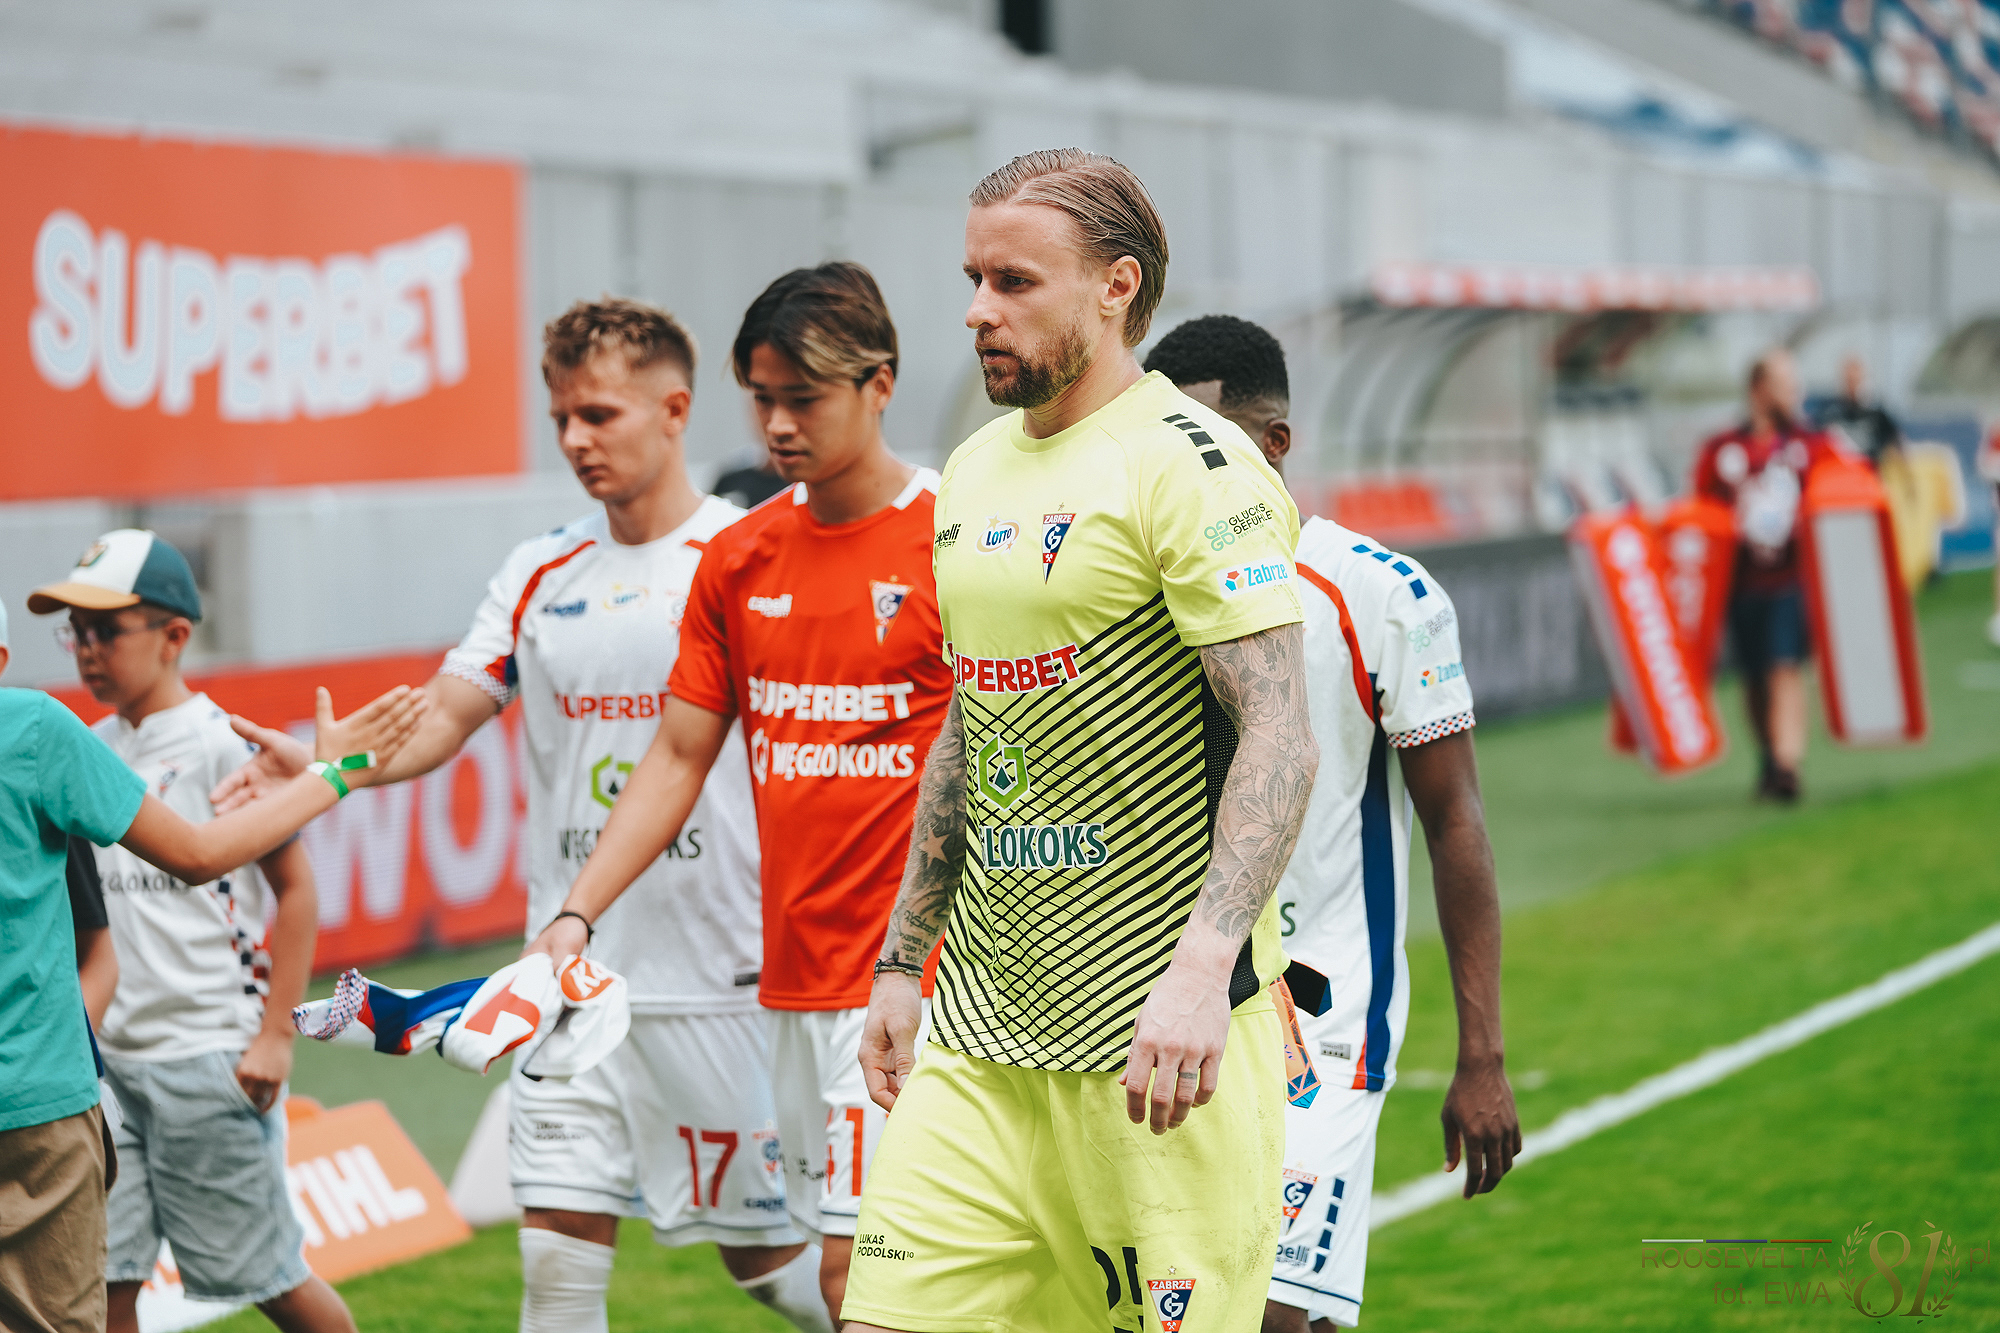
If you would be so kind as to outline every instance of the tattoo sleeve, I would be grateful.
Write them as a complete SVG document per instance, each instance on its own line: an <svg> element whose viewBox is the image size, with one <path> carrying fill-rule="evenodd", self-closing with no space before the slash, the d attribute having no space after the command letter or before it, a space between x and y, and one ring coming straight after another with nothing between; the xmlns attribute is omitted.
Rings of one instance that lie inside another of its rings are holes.
<svg viewBox="0 0 2000 1333"><path fill-rule="evenodd" d="M1222 789L1210 866L1194 914L1232 941L1245 939L1277 885L1300 835L1318 763L1318 747L1311 733L1306 692L1303 625L1295 623L1199 649L1210 686L1239 733L1238 747Z"/></svg>
<svg viewBox="0 0 2000 1333"><path fill-rule="evenodd" d="M955 694L939 735L929 753L919 785L909 854L898 897L891 916L880 958L921 965L943 933L964 866L966 851L966 761L962 719Z"/></svg>

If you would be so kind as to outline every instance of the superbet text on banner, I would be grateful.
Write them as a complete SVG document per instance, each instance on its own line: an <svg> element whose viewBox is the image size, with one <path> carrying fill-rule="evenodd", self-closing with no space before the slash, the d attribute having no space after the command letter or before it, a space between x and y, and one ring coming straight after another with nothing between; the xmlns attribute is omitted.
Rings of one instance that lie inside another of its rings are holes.
<svg viewBox="0 0 2000 1333"><path fill-rule="evenodd" d="M1655 559L1664 572L1667 593L1681 641L1705 695L1710 692L1734 577L1736 542L1733 512L1715 501L1699 495L1680 497L1644 518L1655 549ZM1614 696L1609 709L1610 745L1619 753L1637 753L1638 743L1621 703Z"/></svg>
<svg viewBox="0 0 2000 1333"><path fill-rule="evenodd" d="M1645 762L1663 775L1677 775L1703 766L1721 757L1725 743L1704 670L1697 667L1682 640L1656 546L1644 521L1631 509L1579 517L1568 535L1571 556L1619 702L1631 722Z"/></svg>
<svg viewBox="0 0 2000 1333"><path fill-rule="evenodd" d="M16 437L64 442L61 448L14 449L0 473L0 501L92 495L143 496L230 488L502 473L519 471L518 227L519 169L509 164L406 154L341 153L0 126L0 328L0 387Z"/></svg>
<svg viewBox="0 0 2000 1333"><path fill-rule="evenodd" d="M1829 731L1836 740L1853 745L1894 745L1921 741L1927 732L1927 710L1910 596L1898 572L1897 553L1887 499L1872 469L1860 460L1840 455L1813 468L1801 501L1800 544L1801 570Z"/></svg>

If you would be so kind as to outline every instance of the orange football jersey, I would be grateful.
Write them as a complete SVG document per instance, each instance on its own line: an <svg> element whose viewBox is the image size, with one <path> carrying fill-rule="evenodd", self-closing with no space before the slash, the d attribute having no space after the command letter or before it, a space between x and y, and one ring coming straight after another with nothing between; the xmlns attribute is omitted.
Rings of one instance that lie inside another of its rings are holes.
<svg viewBox="0 0 2000 1333"><path fill-rule="evenodd" d="M759 998L771 1009L824 1010L866 1006L872 975L906 861L919 776L946 713L954 680L943 658L932 559L936 472L921 468L891 506L858 522L829 527L811 517L802 485L780 494L711 539L693 580L669 690L698 707L740 717L747 745L762 853L764 954Z"/></svg>

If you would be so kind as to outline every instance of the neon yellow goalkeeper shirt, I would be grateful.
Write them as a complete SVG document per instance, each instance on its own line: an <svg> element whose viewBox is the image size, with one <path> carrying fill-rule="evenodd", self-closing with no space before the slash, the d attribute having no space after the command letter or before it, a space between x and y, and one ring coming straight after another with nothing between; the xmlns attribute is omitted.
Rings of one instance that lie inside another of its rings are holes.
<svg viewBox="0 0 2000 1333"><path fill-rule="evenodd" d="M1110 1071L1123 1065L1141 1004L1170 960L1208 870L1216 813L1237 736L1207 685L1197 649L1302 620L1292 558L1300 519L1281 481L1240 429L1152 373L1080 423L1048 439L1029 439L1017 411L974 434L949 459L936 505L935 567L945 650L955 672L968 756L967 866L949 918L934 1003L935 1037L948 1047L979 1059L1049 1070ZM1274 913L1265 911L1239 959L1230 994L1237 1005L1283 970Z"/></svg>

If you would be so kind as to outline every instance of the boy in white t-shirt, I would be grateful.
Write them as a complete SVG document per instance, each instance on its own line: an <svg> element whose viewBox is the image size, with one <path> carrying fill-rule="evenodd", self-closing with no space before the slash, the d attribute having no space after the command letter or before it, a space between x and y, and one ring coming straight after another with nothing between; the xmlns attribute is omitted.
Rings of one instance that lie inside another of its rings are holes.
<svg viewBox="0 0 2000 1333"><path fill-rule="evenodd" d="M120 846L98 849L97 861L120 971L99 1035L109 1084L118 1097L123 1119L114 1136L120 1168L108 1200L108 1330L136 1332L137 1290L152 1273L163 1238L171 1244L188 1295L193 1299L256 1304L281 1328L331 1333L355 1328L342 1299L307 1267L286 1189L284 1091L292 1064L291 1008L302 1000L311 967L317 924L316 889L302 846L294 839L257 861L206 884L187 885ZM202 609L192 574L182 554L151 532L120 528L86 550L67 580L36 590L28 605L38 615L68 609L70 622L60 630L93 697L117 710L93 729L160 800L193 824L215 817L207 793L253 753L222 709L184 684L179 663ZM265 885L276 909L265 919Z"/></svg>

